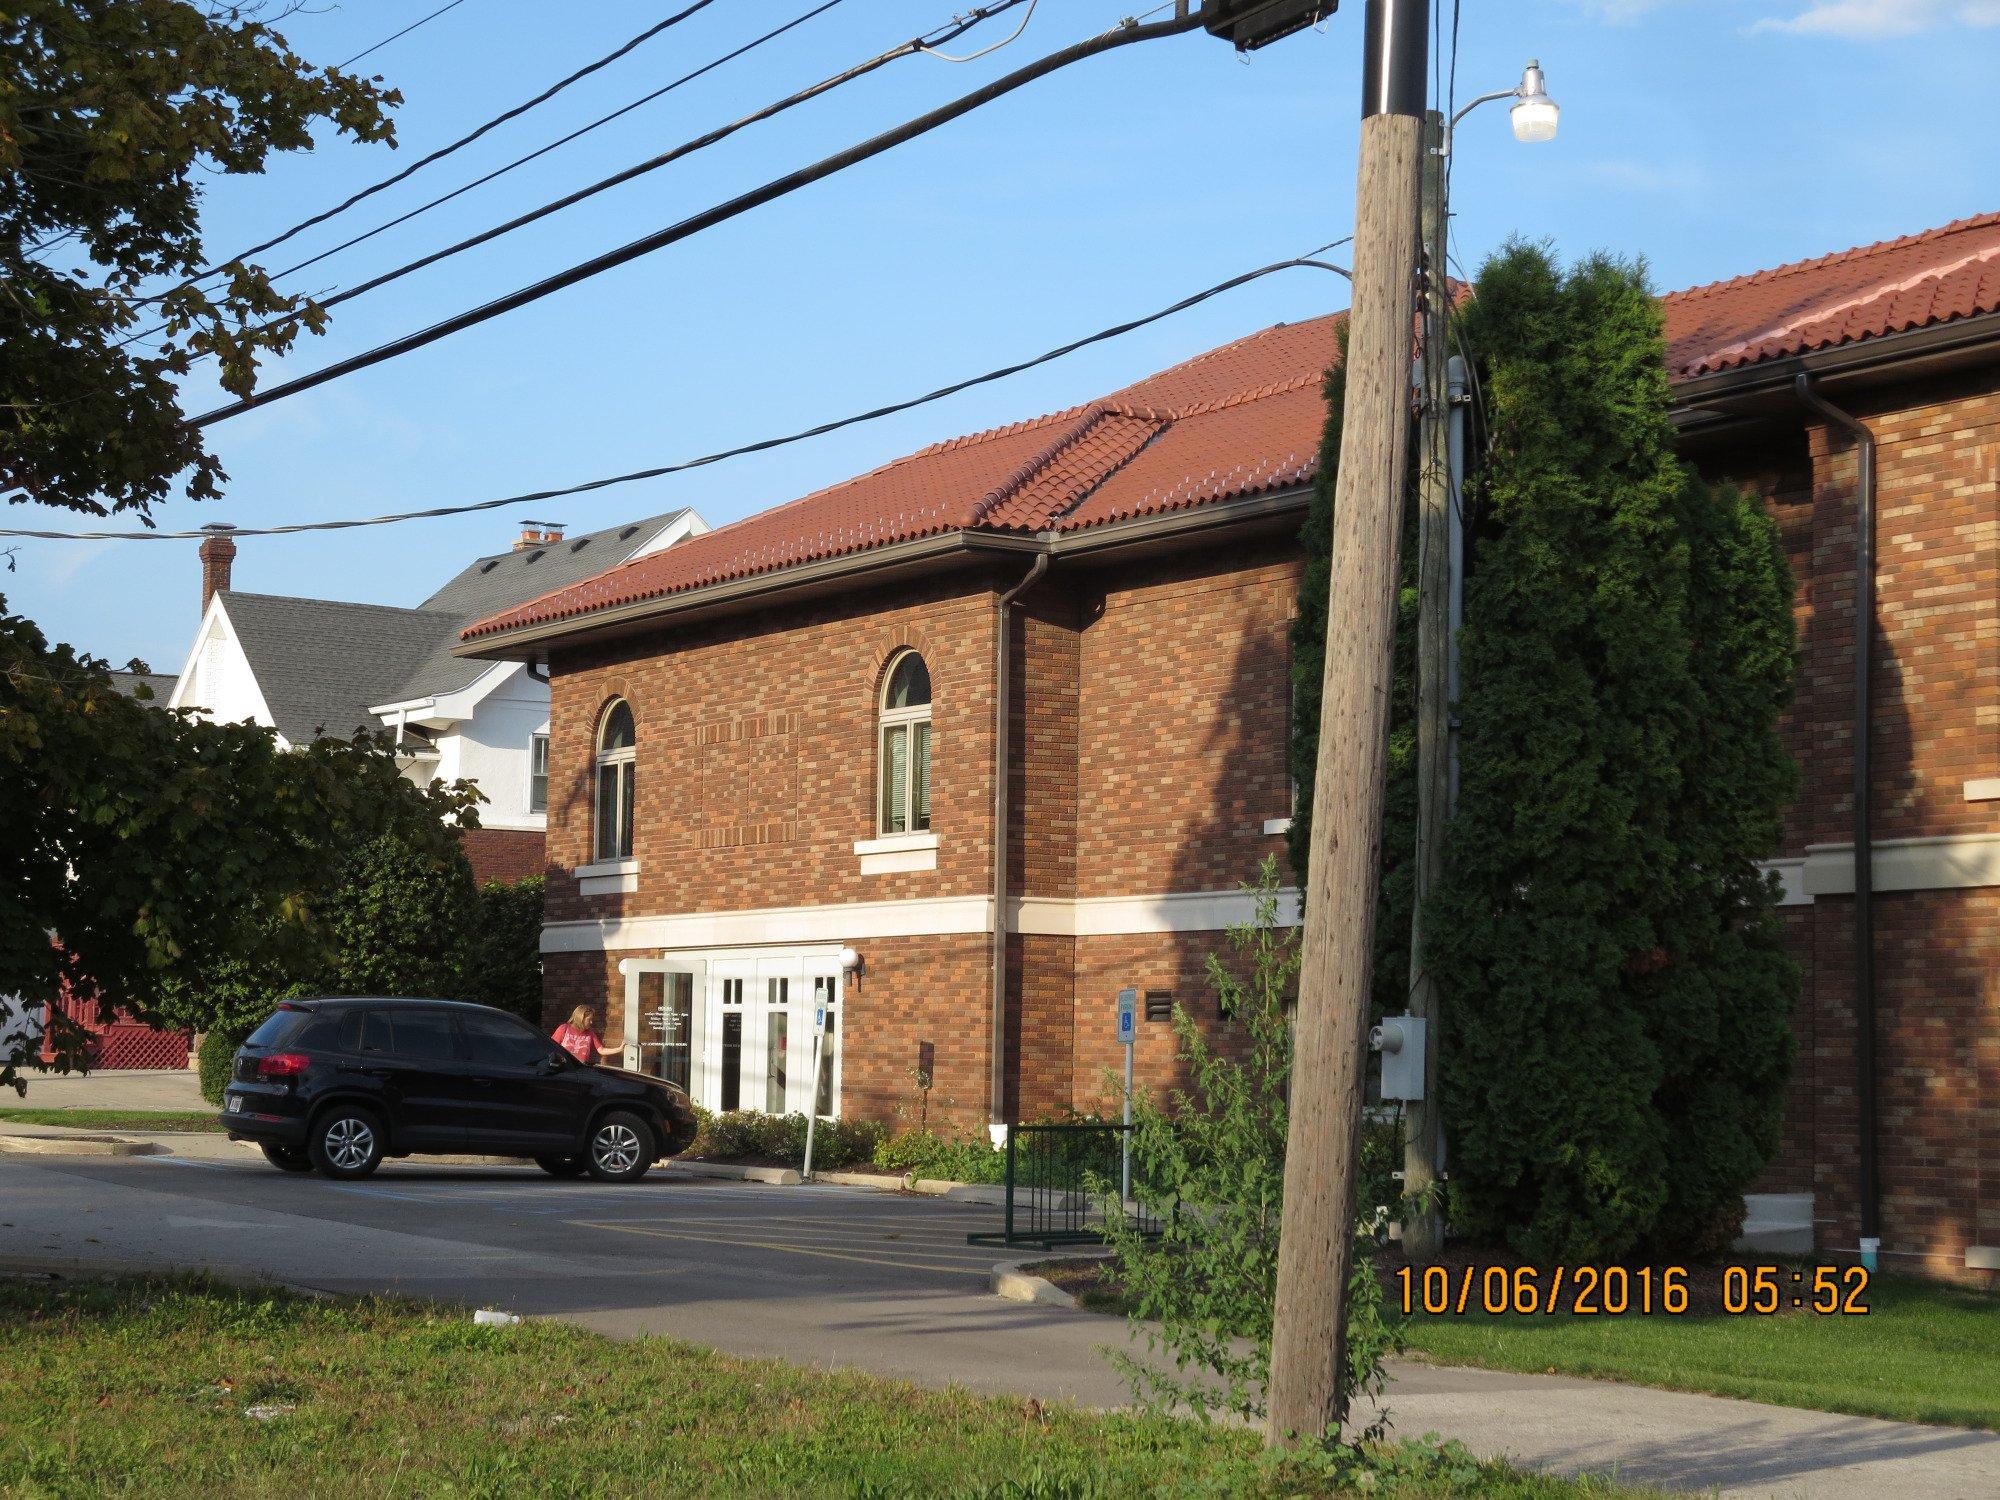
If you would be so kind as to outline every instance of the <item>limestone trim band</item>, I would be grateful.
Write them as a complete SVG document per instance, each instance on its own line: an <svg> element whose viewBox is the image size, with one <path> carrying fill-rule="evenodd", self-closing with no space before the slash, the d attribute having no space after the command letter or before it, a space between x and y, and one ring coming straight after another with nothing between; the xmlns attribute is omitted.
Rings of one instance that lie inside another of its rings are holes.
<svg viewBox="0 0 2000 1500"><path fill-rule="evenodd" d="M992 933L992 900L984 894L973 896L633 916L547 923L540 947L546 953L755 946L886 938ZM1215 932L1252 920L1256 898L1242 889L1078 898L1027 896L1010 902L1010 930L1026 935L1070 937ZM1882 841L1875 843L1875 890L1884 892L2000 886L2000 832ZM1853 891L1853 862L1851 845L1810 845L1804 855L1765 862L1785 883L1782 905L1793 906ZM1300 908L1298 888L1285 886L1278 893L1280 923L1296 925Z"/></svg>

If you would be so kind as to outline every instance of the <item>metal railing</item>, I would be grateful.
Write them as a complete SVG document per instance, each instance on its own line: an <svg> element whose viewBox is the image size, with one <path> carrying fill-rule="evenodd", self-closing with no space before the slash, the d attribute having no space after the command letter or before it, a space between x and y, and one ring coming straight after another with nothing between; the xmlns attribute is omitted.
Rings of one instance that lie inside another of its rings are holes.
<svg viewBox="0 0 2000 1500"><path fill-rule="evenodd" d="M1113 1123L1009 1124L1006 1143L1004 1217L1002 1232L968 1235L968 1244L1027 1245L1050 1249L1058 1245L1102 1242L1106 1214L1125 1192L1123 1215L1145 1235L1158 1234L1160 1223L1130 1196L1125 1176L1124 1143L1131 1126Z"/></svg>

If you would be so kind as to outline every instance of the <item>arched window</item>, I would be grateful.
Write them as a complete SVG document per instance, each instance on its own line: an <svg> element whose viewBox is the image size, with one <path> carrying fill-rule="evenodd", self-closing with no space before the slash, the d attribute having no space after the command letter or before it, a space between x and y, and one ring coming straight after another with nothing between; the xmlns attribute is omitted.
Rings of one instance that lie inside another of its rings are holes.
<svg viewBox="0 0 2000 1500"><path fill-rule="evenodd" d="M595 858L600 861L630 858L633 851L634 787L636 744L634 718L627 702L617 699L604 712L597 739L596 778Z"/></svg>
<svg viewBox="0 0 2000 1500"><path fill-rule="evenodd" d="M931 826L931 678L923 658L916 651L904 651L890 666L882 695L879 720L879 832L886 836L928 831Z"/></svg>

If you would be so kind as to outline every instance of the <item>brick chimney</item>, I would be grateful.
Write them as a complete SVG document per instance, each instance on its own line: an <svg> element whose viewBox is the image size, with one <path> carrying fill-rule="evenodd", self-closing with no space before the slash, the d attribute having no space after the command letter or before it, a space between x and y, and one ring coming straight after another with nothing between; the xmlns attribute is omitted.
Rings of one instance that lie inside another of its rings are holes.
<svg viewBox="0 0 2000 1500"><path fill-rule="evenodd" d="M214 593L230 589L233 560L238 550L230 535L236 528L224 523L210 523L200 528L207 533L199 548L202 571L201 609L204 616Z"/></svg>
<svg viewBox="0 0 2000 1500"><path fill-rule="evenodd" d="M564 523L532 521L523 521L521 531L512 548L516 552L560 543L564 535Z"/></svg>

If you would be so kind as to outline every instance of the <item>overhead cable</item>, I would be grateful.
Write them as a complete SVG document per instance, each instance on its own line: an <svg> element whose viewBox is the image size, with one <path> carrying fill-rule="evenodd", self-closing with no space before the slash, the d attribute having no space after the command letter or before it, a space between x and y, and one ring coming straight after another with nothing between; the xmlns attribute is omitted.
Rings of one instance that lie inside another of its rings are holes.
<svg viewBox="0 0 2000 1500"><path fill-rule="evenodd" d="M696 0L690 5L641 32L607 54L558 80L540 93L486 121L468 133L414 161L402 169L357 192L332 207L308 217L272 237L212 265L180 284L185 287L230 265L244 261L334 217L370 197L410 177L418 171L463 149L494 129L531 110L712 4L714 0Z"/></svg>
<svg viewBox="0 0 2000 1500"><path fill-rule="evenodd" d="M1040 355L950 383L917 396L811 426L789 434L754 441L690 459L577 483L472 502L359 518L233 528L234 536L280 535L360 528L457 515L561 498L707 467L733 458L780 448L846 428L898 414L1051 362L1089 346L1116 338L1185 311L1224 293L1282 271L1310 267L1349 276L1347 268L1316 258L1346 241L1341 239L1302 256L1273 263L1231 278L1156 311L1065 343ZM126 530L70 531L0 528L0 537L82 541L191 540L208 535L203 530Z"/></svg>
<svg viewBox="0 0 2000 1500"><path fill-rule="evenodd" d="M339 63L333 65L337 69L344 69L366 57L462 4L465 0L449 0L446 4L433 11Z"/></svg>
<svg viewBox="0 0 2000 1500"><path fill-rule="evenodd" d="M713 227L883 153L1068 65L1116 48L1184 33L1203 25L1200 11L1155 23L1123 25L1047 55L950 102L703 211L430 326L194 417L185 424L198 429L234 417L400 356L507 313Z"/></svg>

